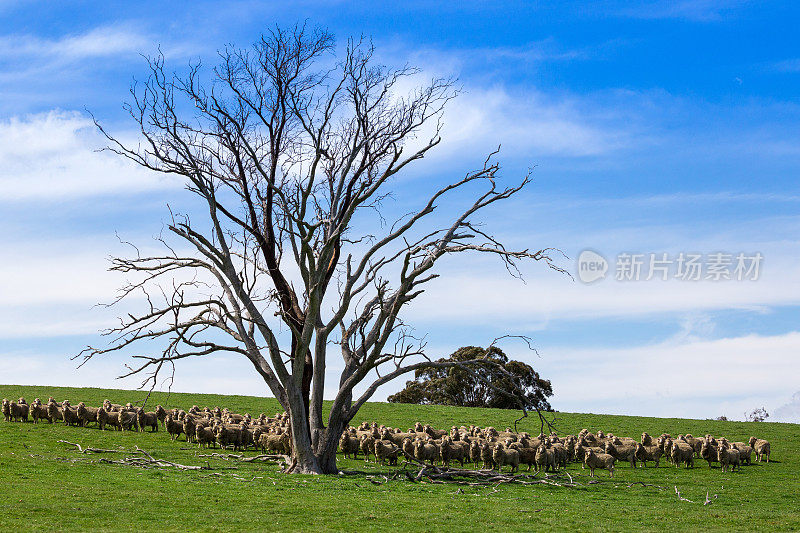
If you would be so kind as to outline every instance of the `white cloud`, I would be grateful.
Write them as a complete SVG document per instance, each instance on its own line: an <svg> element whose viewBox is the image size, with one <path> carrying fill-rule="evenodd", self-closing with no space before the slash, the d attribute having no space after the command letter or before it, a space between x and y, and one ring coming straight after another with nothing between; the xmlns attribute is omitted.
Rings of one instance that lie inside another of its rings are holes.
<svg viewBox="0 0 800 533"><path fill-rule="evenodd" d="M606 106L598 112L597 105L589 105L587 99L566 93L546 93L532 86L516 89L497 83L459 83L455 84L462 89L459 95L448 103L443 114L441 135L443 142L425 157L430 161L438 162L462 159L464 155L486 154L502 145L503 154L533 160L542 156L583 157L607 154L628 146L633 136L639 129L621 108L612 109ZM432 76L445 78L457 76L462 68L460 54L429 51L421 56L413 52L396 52L399 56L420 68L422 73L401 80L395 87L396 96L403 96L426 84ZM436 124L432 120L419 133L414 146L431 138L435 132ZM395 64L402 61L390 56L388 62ZM646 142L641 133L637 138L637 143ZM495 50L499 54L510 53L505 50Z"/></svg>
<svg viewBox="0 0 800 533"><path fill-rule="evenodd" d="M482 151L502 145L505 153L534 156L553 155L577 157L599 155L623 147L627 142L628 132L604 122L595 120L582 111L578 103L570 98L547 96L535 90L527 90L524 97L511 94L501 86L487 89L471 88L454 100L446 110L442 135L445 143L434 157L453 156L452 151L470 152L475 149Z"/></svg>
<svg viewBox="0 0 800 533"><path fill-rule="evenodd" d="M517 324L562 319L580 319L596 317L639 317L664 313L679 313L731 309L765 310L773 306L800 304L800 286L785 281L800 278L800 265L788 265L776 272L773 267L769 275L757 281L692 282L675 280L661 281L619 282L610 278L589 286L562 276L542 274L529 278L525 284L506 275L497 268L476 270L472 273L446 274L430 286L427 293L414 303L408 315L415 319L438 323L479 319L482 323ZM442 302L446 302L447 312L442 311Z"/></svg>
<svg viewBox="0 0 800 533"><path fill-rule="evenodd" d="M800 424L800 391L793 393L790 401L774 410L769 420L777 422L788 422Z"/></svg>
<svg viewBox="0 0 800 533"><path fill-rule="evenodd" d="M90 119L75 112L52 111L47 113L12 118L0 121L0 203L24 200L65 200L124 192L139 192L158 189L174 188L181 184L178 180L141 169L114 154L97 151L107 144L98 132Z"/></svg>
<svg viewBox="0 0 800 533"><path fill-rule="evenodd" d="M800 351L800 331L782 335L772 336L752 335L714 340L694 340L687 342L667 342L648 346L592 349L548 348L548 355L536 361L537 369L554 382L555 395L552 403L558 410L586 412L619 413L647 416L706 418L724 415L732 419L742 419L745 412L764 405L776 405L790 395L796 385L787 376L796 375L797 355Z"/></svg>
<svg viewBox="0 0 800 533"><path fill-rule="evenodd" d="M647 0L643 2L624 2L625 8L621 10L620 14L636 18L649 19L681 19L698 22L721 21L725 15L745 4L747 0L685 0L665 2Z"/></svg>
<svg viewBox="0 0 800 533"><path fill-rule="evenodd" d="M43 63L52 61L61 62L68 62L91 59L126 56L137 57L139 53L151 52L156 42L153 36L126 24L99 26L84 33L66 35L55 39L42 38L31 34L8 34L0 36L0 58L9 61L19 61ZM181 55L187 51L180 45L166 45L163 50L166 56Z"/></svg>
<svg viewBox="0 0 800 533"><path fill-rule="evenodd" d="M788 72L792 73L796 72L800 72L800 58L793 58L776 62L771 64L771 69L781 72Z"/></svg>

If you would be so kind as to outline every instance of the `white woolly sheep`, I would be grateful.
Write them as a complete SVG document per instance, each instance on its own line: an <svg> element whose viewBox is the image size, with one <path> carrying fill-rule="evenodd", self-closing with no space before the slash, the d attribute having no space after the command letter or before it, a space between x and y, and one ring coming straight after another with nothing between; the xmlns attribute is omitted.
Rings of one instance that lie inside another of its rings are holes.
<svg viewBox="0 0 800 533"><path fill-rule="evenodd" d="M740 455L740 462L743 464L751 465L751 460L753 448L747 444L740 442L732 442L732 447L738 451Z"/></svg>
<svg viewBox="0 0 800 533"><path fill-rule="evenodd" d="M506 448L503 444L499 443L494 447L492 458L499 472L501 471L503 466L507 465L511 466L511 473L517 472L520 462L520 458L518 450L511 448Z"/></svg>
<svg viewBox="0 0 800 533"><path fill-rule="evenodd" d="M762 439L758 439L752 435L748 442L749 445L753 450L756 455L758 462L762 462L762 458L766 458L766 462L769 463L770 457L770 443L766 440Z"/></svg>
<svg viewBox="0 0 800 533"><path fill-rule="evenodd" d="M701 458L707 461L710 469L712 465L712 462L718 462L718 450L716 445L712 443L711 439L706 438L701 446L701 450L700 454Z"/></svg>
<svg viewBox="0 0 800 533"><path fill-rule="evenodd" d="M179 435L184 433L183 424L177 421L175 421L172 415L168 413L165 417L164 423L165 425L165 429L170 436L171 440L174 441L178 438Z"/></svg>
<svg viewBox="0 0 800 533"><path fill-rule="evenodd" d="M661 457L663 453L660 447L656 445L649 445L645 446L641 444L637 444L636 451L636 458L646 467L647 460L655 463L655 467L658 468Z"/></svg>
<svg viewBox="0 0 800 533"><path fill-rule="evenodd" d="M152 432L158 432L158 420L156 412L146 412L140 407L138 407L135 412L136 412L136 418L138 427L140 432L143 432L148 427L152 428Z"/></svg>
<svg viewBox="0 0 800 533"><path fill-rule="evenodd" d="M729 469L733 471L740 467L740 455L738 450L725 446L718 446L718 461L720 462L723 472L725 472Z"/></svg>
<svg viewBox="0 0 800 533"><path fill-rule="evenodd" d="M681 441L674 441L671 450L670 454L675 465L677 468L680 464L684 464L686 468L693 467L694 465L694 451L688 443Z"/></svg>
<svg viewBox="0 0 800 533"><path fill-rule="evenodd" d="M389 465L397 465L398 456L402 450L390 440L376 440L374 447L376 460L382 464L384 464L388 461Z"/></svg>
<svg viewBox="0 0 800 533"><path fill-rule="evenodd" d="M557 463L556 454L554 450L546 448L545 444L541 444L537 449L535 458L536 462L536 470L540 472L543 468L546 473L548 468L552 471L556 470Z"/></svg>
<svg viewBox="0 0 800 533"><path fill-rule="evenodd" d="M613 477L614 465L616 460L612 455L604 453L597 454L591 449L587 449L585 454L584 461L585 466L590 469L590 477L594 477L594 473L595 469L599 468L608 469L610 477Z"/></svg>

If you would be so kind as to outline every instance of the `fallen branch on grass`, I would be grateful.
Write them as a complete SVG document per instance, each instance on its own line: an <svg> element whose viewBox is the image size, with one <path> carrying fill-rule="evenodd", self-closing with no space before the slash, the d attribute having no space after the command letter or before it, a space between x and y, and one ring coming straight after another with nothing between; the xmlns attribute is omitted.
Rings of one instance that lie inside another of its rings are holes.
<svg viewBox="0 0 800 533"><path fill-rule="evenodd" d="M76 443L69 442L64 440L59 440L56 442L67 444L76 447L78 452L83 454L88 453L120 453L124 450L116 450L95 448L91 447L83 448L80 444Z"/></svg>
<svg viewBox="0 0 800 533"><path fill-rule="evenodd" d="M288 456L277 454L263 454L252 457L248 457L238 454L229 454L212 453L208 454L198 454L198 457L210 457L225 460L229 460L234 459L243 462L288 462Z"/></svg>
<svg viewBox="0 0 800 533"><path fill-rule="evenodd" d="M155 467L170 467L182 470L211 470L210 465L203 466L185 465L162 459L157 459L147 452L137 446L135 451L143 455L143 457L128 457L117 460L102 458L98 462L106 464L120 464L144 468Z"/></svg>
<svg viewBox="0 0 800 533"><path fill-rule="evenodd" d="M449 483L468 486L492 486L496 489L499 484L507 484L535 485L540 484L563 487L574 487L578 485L568 473L565 478L561 473L544 474L545 478L539 478L540 473L528 474L506 474L492 470L471 470L456 468L425 465L412 477L409 472L405 474L408 479L419 482L425 479L428 483L443 484Z"/></svg>
<svg viewBox="0 0 800 533"><path fill-rule="evenodd" d="M635 485L640 485L644 487L653 487L657 488L661 490L665 490L665 487L660 486L652 484L648 484L641 481L637 481L635 482L629 483L626 488L630 488Z"/></svg>

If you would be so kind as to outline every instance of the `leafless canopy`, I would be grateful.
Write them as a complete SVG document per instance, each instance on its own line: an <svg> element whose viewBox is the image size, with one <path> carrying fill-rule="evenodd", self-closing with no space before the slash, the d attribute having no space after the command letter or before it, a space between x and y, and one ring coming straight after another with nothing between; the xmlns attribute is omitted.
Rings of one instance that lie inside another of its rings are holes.
<svg viewBox="0 0 800 533"><path fill-rule="evenodd" d="M514 275L520 260L542 261L555 270L549 250L510 250L472 221L478 212L514 195L529 183L529 176L512 186L498 186L499 166L491 153L481 167L437 190L415 210L391 222L384 221L382 206L396 175L437 146L443 107L456 95L451 80L436 79L405 94L402 89L420 75L415 68L390 69L376 64L370 44L351 40L337 62L333 38L323 30L296 29L271 31L250 49L222 49L218 65L209 72L195 64L185 75L167 74L162 56L149 60L150 78L133 87L129 112L140 128L141 144L126 146L97 124L110 141L109 149L145 168L182 177L209 214L201 224L173 213L168 229L172 237L163 239L165 254L113 259L112 269L133 276L119 296L144 295L149 305L142 314L124 316L119 326L109 331L109 345L83 351L84 359L160 339L163 350L159 355L136 355L127 375L142 373L154 384L159 370L182 358L225 352L246 356L291 417L295 459L298 472L334 472L337 439L359 408L382 384L425 365L443 365L424 356L424 343L413 337L400 318L401 312L436 276L435 263L446 254L477 252L496 255ZM326 426L321 409L330 347L339 345L343 368ZM441 226L441 218L432 216L441 200L470 196L467 206Z"/></svg>

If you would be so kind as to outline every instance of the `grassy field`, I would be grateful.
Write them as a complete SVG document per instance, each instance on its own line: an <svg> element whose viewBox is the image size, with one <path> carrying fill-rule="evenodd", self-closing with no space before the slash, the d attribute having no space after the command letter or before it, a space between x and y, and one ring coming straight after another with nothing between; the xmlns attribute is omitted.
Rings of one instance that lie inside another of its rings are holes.
<svg viewBox="0 0 800 533"><path fill-rule="evenodd" d="M45 424L0 423L0 531L116 530L160 531L231 530L332 530L366 531L392 528L407 531L531 530L542 527L581 530L644 530L697 528L707 530L792 530L800 528L800 425L671 419L586 414L558 413L556 424L560 434L577 433L582 427L636 437L644 431L657 435L663 432L724 435L733 440L746 440L751 434L771 441L773 462L744 467L740 473L723 473L698 459L694 469L676 468L662 461L661 468L633 469L622 463L611 480L605 472L597 474L601 483L589 484L588 472L575 463L567 468L579 487L528 486L463 487L396 480L374 485L368 476L391 473L392 468L340 458L340 468L365 471L369 474L315 477L279 474L277 465L240 463L199 457L197 446L170 441L166 433L128 433ZM370 403L364 406L355 422L370 420L407 429L419 420L440 427L465 424L512 426L516 411ZM144 393L133 391L0 385L0 397L53 397L97 406L106 398L118 403L141 400ZM227 407L236 412L272 414L279 410L275 400L252 397L187 394L154 394L149 403L188 408L192 404ZM209 464L213 470L146 469L100 462L101 458L130 457L136 444L158 458L191 465ZM95 447L121 449L120 454L84 455L56 441L60 439ZM518 428L538 434L535 419L525 419ZM694 503L679 500L674 487ZM714 503L703 506L707 491ZM657 485L664 489L637 484L633 482Z"/></svg>

